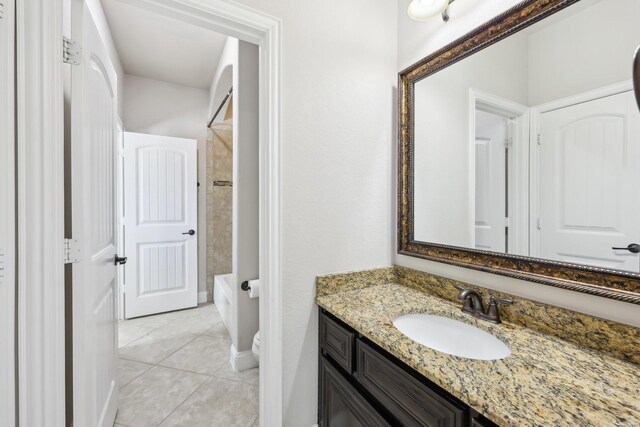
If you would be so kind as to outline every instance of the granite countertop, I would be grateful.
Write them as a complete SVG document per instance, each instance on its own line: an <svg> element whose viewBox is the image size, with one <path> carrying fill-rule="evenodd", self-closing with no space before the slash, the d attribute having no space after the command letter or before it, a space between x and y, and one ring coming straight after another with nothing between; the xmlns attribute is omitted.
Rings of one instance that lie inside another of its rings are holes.
<svg viewBox="0 0 640 427"><path fill-rule="evenodd" d="M461 305L420 290L396 283L387 283L325 295L319 294L316 299L319 305L435 383L501 426L640 426L640 366L587 347L583 347L514 323L491 324L474 318L460 311ZM484 361L466 359L433 350L406 337L393 326L392 321L395 317L410 313L426 313L450 317L481 328L503 340L512 349L512 355L502 360Z"/></svg>

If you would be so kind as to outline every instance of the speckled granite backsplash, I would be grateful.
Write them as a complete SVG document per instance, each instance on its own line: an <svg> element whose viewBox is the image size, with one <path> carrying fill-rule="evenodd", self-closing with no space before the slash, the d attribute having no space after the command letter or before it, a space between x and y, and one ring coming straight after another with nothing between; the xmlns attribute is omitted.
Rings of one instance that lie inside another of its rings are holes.
<svg viewBox="0 0 640 427"><path fill-rule="evenodd" d="M381 268L341 273L316 276L316 297L331 295L336 293L366 288L371 286L388 283L395 282L397 279L396 273L397 267L391 266Z"/></svg>
<svg viewBox="0 0 640 427"><path fill-rule="evenodd" d="M483 291L486 303L489 295L511 298L517 303L513 305L500 307L502 321L521 325L527 328L565 340L574 344L594 349L609 354L614 357L640 365L640 329L550 305L521 298L450 279L399 266L390 266L375 269L318 276L316 280L316 293L317 297L353 290L363 289L371 286L390 283L396 283L431 294L440 298L462 304L457 298L458 291L453 286L454 282L464 287Z"/></svg>

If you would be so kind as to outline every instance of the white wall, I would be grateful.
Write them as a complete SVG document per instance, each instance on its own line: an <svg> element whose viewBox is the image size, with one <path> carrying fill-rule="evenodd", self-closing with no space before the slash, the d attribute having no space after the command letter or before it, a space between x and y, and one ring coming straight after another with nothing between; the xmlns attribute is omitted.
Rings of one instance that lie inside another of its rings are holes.
<svg viewBox="0 0 640 427"><path fill-rule="evenodd" d="M373 2L366 0L308 2L285 0L239 0L244 4L282 19L282 114L283 162L282 181L283 277L281 285L283 294L283 353L284 425L298 427L312 426L317 420L317 308L314 302L314 279L316 274L386 265L391 262L390 197L393 180L390 173L394 134L394 105L396 50L395 2L391 0Z"/></svg>
<svg viewBox="0 0 640 427"><path fill-rule="evenodd" d="M250 299L248 293L241 290L239 285L244 281L259 278L259 114L259 47L241 40L238 44L237 64L234 68L234 88L233 119L234 123L233 142L233 233L232 262L236 285L233 289L234 306L233 311L236 336L232 336L233 344L237 352L247 352L251 350L253 338L259 327L259 299Z"/></svg>
<svg viewBox="0 0 640 427"><path fill-rule="evenodd" d="M199 279L206 276L206 197L206 127L209 99L209 91L174 84L125 74L123 92L124 126L126 131L185 138L197 139L198 151L198 181L202 184L198 191L198 235ZM206 280L199 280L198 286L199 292L206 291Z"/></svg>
<svg viewBox="0 0 640 427"><path fill-rule="evenodd" d="M233 68L237 67L239 43L238 39L227 37L227 39L219 60L212 82L210 89L209 120L213 115L228 92L229 88L233 85ZM223 121L225 109L223 109L216 121Z"/></svg>
<svg viewBox="0 0 640 427"><path fill-rule="evenodd" d="M519 296L556 305L600 317L640 327L640 306L523 281L410 257L399 255L392 249L396 264L471 283ZM487 2L456 2L451 5L451 19L447 24L439 19L422 22L412 21L405 15L409 0L401 0L398 4L398 61L397 70L403 69L492 18L499 13L518 3L518 0L503 0ZM395 229L395 216L390 226Z"/></svg>
<svg viewBox="0 0 640 427"><path fill-rule="evenodd" d="M569 16L529 36L529 60L531 77L529 93L531 107L540 104L631 79L631 63L634 51L640 43L640 25L638 21L640 14L640 2L636 0L617 0L597 1L589 0L578 13L571 12L571 8L564 11ZM575 64L580 64L580 70L575 70Z"/></svg>

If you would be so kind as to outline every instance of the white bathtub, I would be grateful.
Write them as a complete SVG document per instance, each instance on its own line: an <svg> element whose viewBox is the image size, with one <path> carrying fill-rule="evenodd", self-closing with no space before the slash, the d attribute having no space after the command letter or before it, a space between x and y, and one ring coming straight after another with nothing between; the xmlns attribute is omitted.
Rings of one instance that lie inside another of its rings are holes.
<svg viewBox="0 0 640 427"><path fill-rule="evenodd" d="M231 335L232 319L232 291L234 284L234 279L233 274L214 275L213 297L214 303L229 334Z"/></svg>

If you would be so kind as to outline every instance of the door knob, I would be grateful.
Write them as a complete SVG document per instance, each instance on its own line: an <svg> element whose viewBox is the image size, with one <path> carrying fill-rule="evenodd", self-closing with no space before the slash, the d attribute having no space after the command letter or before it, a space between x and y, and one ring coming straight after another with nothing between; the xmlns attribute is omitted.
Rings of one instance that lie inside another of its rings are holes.
<svg viewBox="0 0 640 427"><path fill-rule="evenodd" d="M114 264L117 265L122 265L126 264L127 260L127 257L121 257L116 254L114 257Z"/></svg>
<svg viewBox="0 0 640 427"><path fill-rule="evenodd" d="M192 236L196 234L195 230L192 229L187 232L181 233L184 235L188 235Z"/></svg>
<svg viewBox="0 0 640 427"><path fill-rule="evenodd" d="M627 250L632 253L640 253L640 244L635 243L631 243L633 244L630 244L626 247L612 247L612 249L617 250Z"/></svg>

